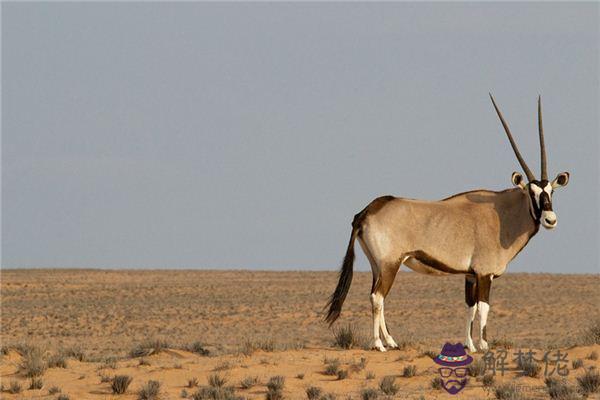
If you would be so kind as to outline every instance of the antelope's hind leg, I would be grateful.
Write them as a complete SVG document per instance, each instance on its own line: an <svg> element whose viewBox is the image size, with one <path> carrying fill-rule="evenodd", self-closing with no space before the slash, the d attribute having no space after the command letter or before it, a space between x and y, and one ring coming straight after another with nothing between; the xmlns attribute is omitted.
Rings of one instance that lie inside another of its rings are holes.
<svg viewBox="0 0 600 400"><path fill-rule="evenodd" d="M378 270L378 276L374 278L371 295L370 295L374 320L374 332L375 336L374 347L381 351L386 351L379 337L380 330L386 344L390 348L398 348L398 345L390 334L385 323L384 310L384 302L394 282L400 263L382 263L383 265Z"/></svg>
<svg viewBox="0 0 600 400"><path fill-rule="evenodd" d="M475 318L477 310L477 290L476 279L474 276L466 275L465 280L465 298L467 314L466 329L466 339L464 345L464 347L468 349L472 353L477 351L472 339L473 322Z"/></svg>
<svg viewBox="0 0 600 400"><path fill-rule="evenodd" d="M480 349L483 351L488 351L487 334L486 330L488 313L490 308L489 301L493 275L477 276L477 310L479 314L480 336Z"/></svg>

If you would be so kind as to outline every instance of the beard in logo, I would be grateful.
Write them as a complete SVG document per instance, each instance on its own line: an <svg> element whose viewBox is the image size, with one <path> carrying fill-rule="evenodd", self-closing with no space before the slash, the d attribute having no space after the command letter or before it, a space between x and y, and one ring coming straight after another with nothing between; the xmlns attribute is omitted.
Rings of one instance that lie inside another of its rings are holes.
<svg viewBox="0 0 600 400"><path fill-rule="evenodd" d="M461 380L442 378L442 385L445 390L449 393L453 395L456 394L462 390L465 386L467 382L467 378L461 379Z"/></svg>

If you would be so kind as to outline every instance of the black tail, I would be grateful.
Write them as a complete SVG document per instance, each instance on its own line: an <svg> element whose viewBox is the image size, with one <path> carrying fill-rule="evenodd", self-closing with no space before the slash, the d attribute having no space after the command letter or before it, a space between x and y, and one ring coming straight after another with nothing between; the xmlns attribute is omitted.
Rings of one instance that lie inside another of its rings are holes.
<svg viewBox="0 0 600 400"><path fill-rule="evenodd" d="M354 222L352 232L346 253L340 270L338 283L336 288L325 307L329 307L325 320L330 326L337 320L340 315L343 304L350 288L353 276L353 265L355 257L354 250L354 244L359 228Z"/></svg>

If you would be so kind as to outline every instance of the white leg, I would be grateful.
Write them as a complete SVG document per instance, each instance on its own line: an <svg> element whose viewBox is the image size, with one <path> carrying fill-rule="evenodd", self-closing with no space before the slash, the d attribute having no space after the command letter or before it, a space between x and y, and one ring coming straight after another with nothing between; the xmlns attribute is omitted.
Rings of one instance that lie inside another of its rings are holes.
<svg viewBox="0 0 600 400"><path fill-rule="evenodd" d="M476 352L476 348L474 345L472 338L472 325L474 320L476 316L477 308L477 303L473 306L467 306L467 311L466 334L466 338L465 345L471 353Z"/></svg>
<svg viewBox="0 0 600 400"><path fill-rule="evenodd" d="M373 347L382 352L386 351L385 347L384 347L380 338L380 326L383 307L383 298L380 294L372 293L370 297L371 298L373 319L373 332L374 336Z"/></svg>
<svg viewBox="0 0 600 400"><path fill-rule="evenodd" d="M479 301L477 307L479 312L480 332L480 348L483 352L488 350L488 344L486 340L486 332L487 318L490 306L487 302Z"/></svg>
<svg viewBox="0 0 600 400"><path fill-rule="evenodd" d="M382 301L382 305L380 319L380 328L387 346L391 348L398 348L397 344L389 333L387 329L384 316L384 307L385 309L384 301Z"/></svg>

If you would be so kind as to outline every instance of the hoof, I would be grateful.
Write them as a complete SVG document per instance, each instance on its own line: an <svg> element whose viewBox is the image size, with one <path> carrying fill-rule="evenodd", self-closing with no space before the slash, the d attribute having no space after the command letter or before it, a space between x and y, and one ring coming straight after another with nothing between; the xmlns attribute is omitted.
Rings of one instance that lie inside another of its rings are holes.
<svg viewBox="0 0 600 400"><path fill-rule="evenodd" d="M382 343L380 339L376 339L373 344L372 348L373 348L381 352L385 352L386 350Z"/></svg>
<svg viewBox="0 0 600 400"><path fill-rule="evenodd" d="M482 339L479 343L479 347L481 351L486 352L489 348L487 341L483 340Z"/></svg>
<svg viewBox="0 0 600 400"><path fill-rule="evenodd" d="M391 336L389 338L385 339L387 347L391 349L396 349L399 347L398 345Z"/></svg>
<svg viewBox="0 0 600 400"><path fill-rule="evenodd" d="M467 341L464 345L465 348L468 349L469 353L473 353L477 352L477 350L472 341Z"/></svg>

